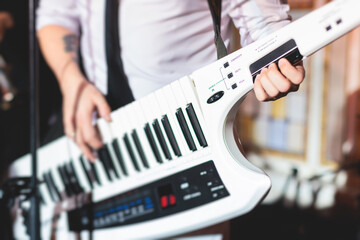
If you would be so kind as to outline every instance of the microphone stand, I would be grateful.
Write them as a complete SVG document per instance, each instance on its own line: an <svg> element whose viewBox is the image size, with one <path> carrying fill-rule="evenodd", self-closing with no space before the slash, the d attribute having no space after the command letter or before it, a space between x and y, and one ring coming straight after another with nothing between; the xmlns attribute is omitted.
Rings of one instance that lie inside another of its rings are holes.
<svg viewBox="0 0 360 240"><path fill-rule="evenodd" d="M40 212L39 193L37 177L37 148L39 144L38 134L39 126L38 118L39 112L39 90L38 83L39 85L38 62L38 46L36 36L36 27L35 22L36 14L37 0L29 0L29 69L30 91L30 150L32 158L32 174L30 182L30 185L32 192L30 200L30 222L29 220L30 228L30 236L32 240L40 240Z"/></svg>

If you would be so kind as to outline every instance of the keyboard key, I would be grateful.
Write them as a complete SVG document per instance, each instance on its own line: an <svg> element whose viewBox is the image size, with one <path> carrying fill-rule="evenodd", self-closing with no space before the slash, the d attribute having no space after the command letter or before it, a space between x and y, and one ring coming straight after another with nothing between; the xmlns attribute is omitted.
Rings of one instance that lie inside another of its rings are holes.
<svg viewBox="0 0 360 240"><path fill-rule="evenodd" d="M144 128L145 133L150 145L156 159L158 163L163 163L161 156L158 149L153 135L151 131L151 129L149 123L147 123Z"/></svg>
<svg viewBox="0 0 360 240"><path fill-rule="evenodd" d="M179 157L181 156L181 152L179 148L178 144L174 135L174 133L171 126L167 115L164 115L161 120L167 136L173 150L175 155Z"/></svg>
<svg viewBox="0 0 360 240"><path fill-rule="evenodd" d="M191 102L187 107L186 110L187 113L196 136L199 142L199 144L203 147L207 147L208 145L206 140L199 122L192 104Z"/></svg>
<svg viewBox="0 0 360 240"><path fill-rule="evenodd" d="M134 168L138 171L140 171L140 168L136 160L136 158L133 150L129 140L128 134L126 134L123 136L123 140L125 144L127 150L133 164Z"/></svg>
<svg viewBox="0 0 360 240"><path fill-rule="evenodd" d="M90 170L91 171L93 170L89 169L88 169L85 163L85 161L81 155L79 158L79 159L81 167L83 170L83 171L85 174L87 181L87 182L92 190L93 188L94 190L93 180L91 176ZM95 179L94 180L95 182Z"/></svg>
<svg viewBox="0 0 360 240"><path fill-rule="evenodd" d="M157 119L155 119L152 124L153 127L157 138L160 144L162 150L165 156L168 160L171 160L172 158L170 154L170 152L165 141L163 134L160 128L160 125Z"/></svg>
<svg viewBox="0 0 360 240"><path fill-rule="evenodd" d="M117 138L113 140L112 145L113 148L119 164L122 171L124 175L128 176L128 172L124 162L123 157L121 152L119 143Z"/></svg>
<svg viewBox="0 0 360 240"><path fill-rule="evenodd" d="M103 147L97 150L98 156L102 164L105 171L107 177L109 181L113 181L111 175L111 168L110 164L109 153L107 151L106 145L103 146Z"/></svg>
<svg viewBox="0 0 360 240"><path fill-rule="evenodd" d="M149 165L146 157L143 150L142 144L141 144L137 133L135 129L134 129L131 134L133 140L135 144L136 148L138 152L142 162L144 166L144 167L149 168Z"/></svg>
<svg viewBox="0 0 360 240"><path fill-rule="evenodd" d="M63 185L65 189L65 192L68 197L71 197L73 194L70 188L68 179L67 178L65 175L64 171L62 166L58 166L57 169Z"/></svg>
<svg viewBox="0 0 360 240"><path fill-rule="evenodd" d="M62 201L62 197L59 190L57 185L55 183L53 175L51 171L50 170L47 174L51 187L53 190L56 196L57 200L58 201Z"/></svg>
<svg viewBox="0 0 360 240"><path fill-rule="evenodd" d="M185 138L189 148L191 151L195 151L197 150L196 146L192 137L187 123L184 116L183 112L181 108L179 108L176 113L176 116L179 124L181 128L183 134Z"/></svg>
<svg viewBox="0 0 360 240"><path fill-rule="evenodd" d="M55 202L57 202L57 196L48 176L47 173L43 173L43 179L44 181L50 196L52 201Z"/></svg>

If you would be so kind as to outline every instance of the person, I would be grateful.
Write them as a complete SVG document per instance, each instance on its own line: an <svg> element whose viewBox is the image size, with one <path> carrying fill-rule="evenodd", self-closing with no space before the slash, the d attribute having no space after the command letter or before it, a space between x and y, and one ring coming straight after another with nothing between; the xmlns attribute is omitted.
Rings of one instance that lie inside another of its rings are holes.
<svg viewBox="0 0 360 240"><path fill-rule="evenodd" d="M93 125L93 113L97 112L99 116L111 122L111 109L105 98L108 91L106 81L107 71L105 51L105 0L96 1L76 0L41 0L37 14L38 37L41 49L49 65L57 77L63 97L63 120L65 134L75 140L85 156L93 162L97 157L93 149L99 149L103 144L97 130ZM207 0L170 0L164 1L156 0L121 0L119 4L119 29L121 52L124 70L133 95L137 99L216 60L216 50L213 40L213 24ZM231 31L231 20L240 32L242 47L282 27L290 22L289 7L285 0L222 0L221 34L228 48ZM283 97L289 92L297 90L305 75L304 67L301 63L293 67L286 59L281 59L278 67L274 64L263 70L255 82L254 90L259 101L267 101ZM79 64L79 45L84 69L84 73Z"/></svg>

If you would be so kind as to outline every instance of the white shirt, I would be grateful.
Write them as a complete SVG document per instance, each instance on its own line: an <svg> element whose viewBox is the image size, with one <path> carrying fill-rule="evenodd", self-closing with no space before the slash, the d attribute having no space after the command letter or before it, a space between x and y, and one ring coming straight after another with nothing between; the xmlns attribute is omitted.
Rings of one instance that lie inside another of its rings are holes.
<svg viewBox="0 0 360 240"><path fill-rule="evenodd" d="M135 98L139 98L216 60L216 49L214 43L214 37L213 24L207 0L120 0L119 12L120 42L124 69ZM102 93L107 94L107 69L105 52L105 10L106 0L41 0L38 11L37 28L39 29L47 25L60 25L69 29L78 35L81 27L81 49L86 75L98 88ZM221 31L225 44L228 45L231 32L230 23L231 19L240 32L242 47L289 23L288 6L283 0L222 0L222 8Z"/></svg>

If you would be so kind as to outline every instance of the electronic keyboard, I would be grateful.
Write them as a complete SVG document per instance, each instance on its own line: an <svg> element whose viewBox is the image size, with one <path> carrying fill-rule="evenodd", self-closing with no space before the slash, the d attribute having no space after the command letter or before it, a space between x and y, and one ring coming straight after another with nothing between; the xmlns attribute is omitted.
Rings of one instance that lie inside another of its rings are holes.
<svg viewBox="0 0 360 240"><path fill-rule="evenodd" d="M274 33L158 90L143 98L112 112L112 123L99 119L97 123L105 146L98 151L98 161L91 163L84 158L79 149L71 140L63 137L39 149L38 154L38 177L40 181L42 238L75 239L150 239L167 237L201 228L224 221L248 212L263 200L271 186L271 181L265 173L247 161L238 148L233 132L236 111L248 92L253 89L253 82L262 69L282 58L287 58L291 63L295 64L360 25L360 0L339 0L330 3L275 32ZM15 162L10 169L10 177L30 176L30 156L26 155ZM27 238L19 216L14 223L16 239Z"/></svg>

